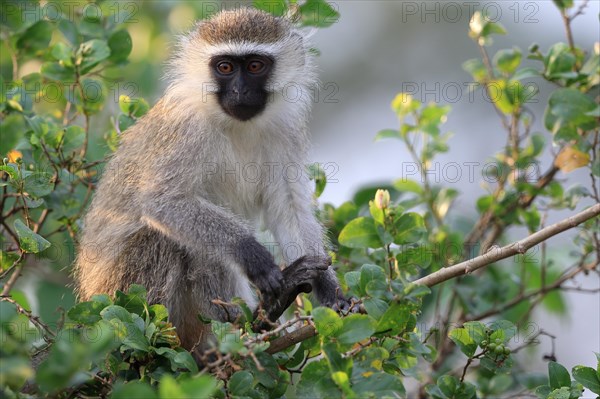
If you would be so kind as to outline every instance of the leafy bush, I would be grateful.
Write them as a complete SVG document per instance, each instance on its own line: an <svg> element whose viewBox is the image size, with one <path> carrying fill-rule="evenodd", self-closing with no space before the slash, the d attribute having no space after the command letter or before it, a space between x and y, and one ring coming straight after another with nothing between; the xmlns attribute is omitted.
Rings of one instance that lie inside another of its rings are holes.
<svg viewBox="0 0 600 399"><path fill-rule="evenodd" d="M117 109L104 109L110 102L107 88L117 69L127 64L132 47L131 38L122 23L124 10L108 2L93 3L102 13L84 13L85 3L77 5L75 17L50 19L38 13L21 13L26 3L7 3L2 20L2 50L10 55L11 77L2 63L0 109L2 136L2 219L0 388L5 397L26 397L28 392L51 397L94 396L161 398L186 397L391 397L406 396L406 380L417 381L421 394L435 398L466 398L534 394L541 398L578 398L584 387L600 396L600 367L575 366L570 373L549 355L548 377L532 374L513 355L543 338L554 338L541 329L519 346L517 325L528 322L532 310L541 303L565 312L561 292L566 283L582 273L598 272L600 195L596 181L600 173L599 49L587 52L573 44L570 23L583 9L573 10L573 1L554 1L566 24L568 43L558 43L543 51L533 44L526 57L538 61L538 68L522 67L523 51L517 48L499 50L490 57L493 36L506 33L504 28L477 11L471 20L469 34L481 51L482 59L467 60L463 66L481 90L487 90L507 135L506 147L492 158L495 164L485 194L477 199L478 220L467 222L454 217L452 205L460 192L429 181L427 171L436 155L449 151L448 134L442 130L451 107L434 103L423 104L402 92L391 102L400 126L377 133L376 140L393 139L407 147L422 176L421 182L402 178L384 187L365 187L339 208L326 203L319 212L331 235L342 283L361 308L361 314L339 314L328 308L314 307L307 296L289 313L287 321L267 332L252 331L252 312L240 301L245 317L237 324L208 321L219 343L203 356L204 369L200 371L191 354L181 347L164 305L147 303L145 288L135 285L111 298L103 294L69 308L57 323L32 313L24 291L15 284L23 270L47 262L57 270L69 264L80 227L79 220L93 192L107 152L114 149L121 134L150 108L144 99L120 95ZM575 225L581 225L572 245L571 266L558 265L542 251L539 257L524 254L531 247ZM555 84L543 117L546 133L533 133L527 103L538 94L526 82L533 78ZM321 0L309 0L294 8L305 25L325 27L338 17L333 8ZM580 167L590 169L591 186L567 188L555 177ZM582 197L596 203L565 221L546 227L543 223L549 211L574 210ZM498 248L508 228L522 225L532 234L519 242ZM545 173L532 178L529 167L541 165L540 155L550 145L555 158ZM257 1L254 5L282 15L289 6L284 2ZM311 165L319 196L327 184L318 165ZM40 63L39 71L21 76L19 66L33 59ZM51 298L48 284L38 294L44 303ZM513 268L500 261L516 254ZM55 309L53 300L43 306Z"/></svg>

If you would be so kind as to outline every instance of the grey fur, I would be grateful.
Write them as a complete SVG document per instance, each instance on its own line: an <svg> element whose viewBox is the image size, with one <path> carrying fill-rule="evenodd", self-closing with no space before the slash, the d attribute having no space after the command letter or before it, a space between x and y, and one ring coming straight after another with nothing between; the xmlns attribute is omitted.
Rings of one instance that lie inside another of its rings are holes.
<svg viewBox="0 0 600 399"><path fill-rule="evenodd" d="M323 229L314 216L310 183L304 169L309 143L306 126L310 107L309 87L315 83L314 66L303 34L285 23L286 30L281 40L272 44L245 42L214 45L202 39L197 30L183 39L169 74L172 81L164 97L140 120L123 134L121 145L109 162L85 219L75 270L80 300L86 300L95 294L126 290L131 283L144 284L149 291L149 301L165 303L184 346L189 349L198 344L202 350L209 340L209 329L199 321L197 315L220 320L232 317L210 301L216 299L227 301L236 296L246 299L252 306L256 304L249 281L265 294L276 295L281 289L282 275L272 256L255 238L256 226L261 223L272 233L280 248L286 265L305 254L327 258L323 242ZM249 121L241 122L226 115L217 105L207 64L211 54L226 51L239 53L258 50L273 57L277 66L269 83L271 100L263 112ZM324 305L333 306L342 299L334 272L329 268L314 283L316 296ZM277 88L292 84L301 88L302 98L292 103ZM292 166L302 173L297 177L289 174ZM230 21L234 26L236 12Z"/></svg>

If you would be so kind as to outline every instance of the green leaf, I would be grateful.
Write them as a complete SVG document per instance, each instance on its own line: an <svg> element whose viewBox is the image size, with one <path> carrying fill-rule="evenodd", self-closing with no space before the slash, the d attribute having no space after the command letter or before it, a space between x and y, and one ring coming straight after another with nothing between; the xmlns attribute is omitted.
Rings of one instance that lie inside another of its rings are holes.
<svg viewBox="0 0 600 399"><path fill-rule="evenodd" d="M19 238L19 245L21 249L25 252L34 253L38 253L50 247L51 243L43 238L43 237L35 233L20 220L15 220L13 225L15 229L15 231Z"/></svg>
<svg viewBox="0 0 600 399"><path fill-rule="evenodd" d="M526 225L528 229L531 233L537 231L541 221L541 217L537 209L534 204L534 206L527 210L519 209L519 213Z"/></svg>
<svg viewBox="0 0 600 399"><path fill-rule="evenodd" d="M350 387L350 381L348 375L348 373L341 371L331 372L331 376L336 385L343 391L346 392L352 392L351 388Z"/></svg>
<svg viewBox="0 0 600 399"><path fill-rule="evenodd" d="M462 68L472 76L475 81L481 83L486 80L488 74L484 64L480 59L471 59L466 61L462 64Z"/></svg>
<svg viewBox="0 0 600 399"><path fill-rule="evenodd" d="M59 42L52 46L51 50L51 54L53 58L57 61L61 61L63 66L69 67L73 66L72 60L73 52L71 47L62 42Z"/></svg>
<svg viewBox="0 0 600 399"><path fill-rule="evenodd" d="M127 115L122 114L118 116L118 121L119 129L122 133L123 132L129 128L131 126L135 124L135 119L134 119Z"/></svg>
<svg viewBox="0 0 600 399"><path fill-rule="evenodd" d="M564 43L557 43L551 47L544 59L544 63L546 67L545 75L550 79L569 79L578 77L574 69L577 61L575 56L568 45Z"/></svg>
<svg viewBox="0 0 600 399"><path fill-rule="evenodd" d="M383 231L383 226L385 222L385 213L383 209L378 207L375 201L370 201L369 204L369 210L372 218L376 224L380 226L380 230L381 228Z"/></svg>
<svg viewBox="0 0 600 399"><path fill-rule="evenodd" d="M421 103L417 100L409 93L400 93L395 96L391 103L392 110L396 113L399 118L401 118L412 113L416 111L421 107Z"/></svg>
<svg viewBox="0 0 600 399"><path fill-rule="evenodd" d="M0 271L4 271L11 267L19 258L19 255L15 252L10 252L0 251ZM0 322L4 321L3 320L0 316Z"/></svg>
<svg viewBox="0 0 600 399"><path fill-rule="evenodd" d="M111 55L111 50L106 41L95 39L82 43L77 52L77 56L81 57L80 70L80 74L85 74L91 70L101 62L106 59Z"/></svg>
<svg viewBox="0 0 600 399"><path fill-rule="evenodd" d="M191 353L186 351L180 351L182 352L177 352L175 356L172 360L179 368L184 368L188 370L192 373L198 373L198 366Z"/></svg>
<svg viewBox="0 0 600 399"><path fill-rule="evenodd" d="M364 296L364 291L361 290L360 283L360 272L358 271L354 271L350 272L347 272L344 277L346 283L349 289L360 296Z"/></svg>
<svg viewBox="0 0 600 399"><path fill-rule="evenodd" d="M168 316L168 312L166 307L164 305L158 304L154 304L149 307L150 314L152 315L152 321L155 322L160 321L167 320Z"/></svg>
<svg viewBox="0 0 600 399"><path fill-rule="evenodd" d="M514 80L508 81L502 80L498 80L490 83L489 87L491 99L502 112L506 114L511 114L520 110L521 107L529 101L532 100L537 93L537 87L530 85L523 85L518 81Z"/></svg>
<svg viewBox="0 0 600 399"><path fill-rule="evenodd" d="M383 245L378 233L373 219L365 217L360 217L353 220L344 227L340 233L338 240L343 245L352 248L381 248Z"/></svg>
<svg viewBox="0 0 600 399"><path fill-rule="evenodd" d="M495 55L493 61L495 65L497 65L498 70L507 75L511 74L517 69L520 64L522 56L521 50L517 46L512 49L507 49L499 50Z"/></svg>
<svg viewBox="0 0 600 399"><path fill-rule="evenodd" d="M385 333L389 336L394 336L403 333L406 327L409 317L409 311L406 305L396 303L391 305L379 319L376 329L377 333Z"/></svg>
<svg viewBox="0 0 600 399"><path fill-rule="evenodd" d="M444 375L437 379L437 384L441 391L446 397L450 398L454 398L457 391L458 391L458 387L460 383L456 378L456 377L448 375Z"/></svg>
<svg viewBox="0 0 600 399"><path fill-rule="evenodd" d="M337 335L338 342L342 344L353 344L363 340L372 336L375 330L376 321L368 315L352 314L343 318L343 327Z"/></svg>
<svg viewBox="0 0 600 399"><path fill-rule="evenodd" d="M523 151L521 155L528 157L537 157L542 151L544 147L545 143L545 138L542 134L536 133L528 138L526 146Z"/></svg>
<svg viewBox="0 0 600 399"><path fill-rule="evenodd" d="M395 189L402 193L406 192L410 192L415 193L421 195L423 191L422 185L415 181L407 178L397 179L393 184Z"/></svg>
<svg viewBox="0 0 600 399"><path fill-rule="evenodd" d="M63 35L70 43L70 44L75 46L79 44L80 40L80 36L76 26L73 22L67 19L61 19L58 24L58 28Z"/></svg>
<svg viewBox="0 0 600 399"><path fill-rule="evenodd" d="M71 125L65 129L65 131L61 148L62 152L66 155L78 150L82 147L85 142L86 135L84 129L80 126L75 125Z"/></svg>
<svg viewBox="0 0 600 399"><path fill-rule="evenodd" d="M2 367L0 370L0 378L3 383L3 392L10 391L17 392L21 390L28 379L34 377L35 373L28 359L26 358L20 358L13 356L8 356L2 358ZM8 395L4 396L8 398Z"/></svg>
<svg viewBox="0 0 600 399"><path fill-rule="evenodd" d="M485 15L481 11L476 11L473 15L470 21L469 26L469 36L475 40L479 40L481 39L480 43L486 45L490 43L489 38L492 34L506 34L506 30L501 24L493 22Z"/></svg>
<svg viewBox="0 0 600 399"><path fill-rule="evenodd" d="M398 264L399 269L401 270L409 268L413 266L417 266L424 269L429 267L431 265L433 256L433 250L427 247L421 246L406 249L399 253L396 257Z"/></svg>
<svg viewBox="0 0 600 399"><path fill-rule="evenodd" d="M259 363L263 367L259 370L255 362L251 359L247 358L244 363L244 368L253 374L259 386L261 385L270 390L274 390L279 387L280 384L287 381L286 377L286 373L279 369L279 365L272 356L264 352L255 353Z"/></svg>
<svg viewBox="0 0 600 399"><path fill-rule="evenodd" d="M558 388L565 387L570 388L571 384L571 379L567 370L565 367L551 360L548 365L548 370L550 386L553 390Z"/></svg>
<svg viewBox="0 0 600 399"><path fill-rule="evenodd" d="M253 376L247 371L243 370L234 373L229 380L228 385L228 389L231 394L239 396L243 395L251 389L252 389L254 380Z"/></svg>
<svg viewBox="0 0 600 399"><path fill-rule="evenodd" d="M6 164L8 165L0 165L0 171L6 172L11 180L14 181L18 181L19 179L18 165L11 163Z"/></svg>
<svg viewBox="0 0 600 399"><path fill-rule="evenodd" d="M115 293L114 305L120 306L129 312L136 314L140 316L144 316L145 306L146 306L145 299L146 293L144 289L142 292L131 292L131 287L129 291L126 295L123 291L117 290Z"/></svg>
<svg viewBox="0 0 600 399"><path fill-rule="evenodd" d="M463 327L467 332L470 338L478 345L484 340L486 339L486 326L482 323L478 321L474 321L470 322L464 322Z"/></svg>
<svg viewBox="0 0 600 399"><path fill-rule="evenodd" d="M73 321L77 323L87 325L91 325L102 319L101 312L107 305L101 302L93 301L79 303L72 307L67 313L68 317Z"/></svg>
<svg viewBox="0 0 600 399"><path fill-rule="evenodd" d="M18 49L29 53L33 53L38 51L47 49L49 43L52 35L53 28L51 22L44 20L40 20L32 25L21 35L16 44Z"/></svg>
<svg viewBox="0 0 600 399"><path fill-rule="evenodd" d="M398 139L402 139L402 136L398 130L394 129L386 129L379 131L376 135L374 141L378 141L384 139L391 138Z"/></svg>
<svg viewBox="0 0 600 399"><path fill-rule="evenodd" d="M466 356L470 358L474 355L477 348L477 344L470 335L468 330L464 328L456 328L458 329L451 330L448 335L451 340L455 343Z"/></svg>
<svg viewBox="0 0 600 399"><path fill-rule="evenodd" d="M123 340L123 346L133 349L142 351L147 353L150 349L150 345L148 340L143 331L138 324L134 323L122 322L122 324L126 329L126 334ZM136 318L134 316L134 322ZM137 319L140 320L139 317ZM142 323L143 327L143 320Z"/></svg>
<svg viewBox="0 0 600 399"><path fill-rule="evenodd" d="M73 101L81 110L90 115L99 112L103 107L108 91L103 80L89 77L81 78L81 90L74 90L74 97Z"/></svg>
<svg viewBox="0 0 600 399"><path fill-rule="evenodd" d="M337 343L330 342L322 345L322 352L328 362L331 373L335 372L342 371L340 372L350 373L352 368L352 359L342 357L342 353L341 348Z"/></svg>
<svg viewBox="0 0 600 399"><path fill-rule="evenodd" d="M553 0L554 3L559 9L564 10L573 7L574 3L574 1L572 0Z"/></svg>
<svg viewBox="0 0 600 399"><path fill-rule="evenodd" d="M338 21L340 15L326 0L306 0L299 8L302 24L305 26L311 26L323 28L331 25Z"/></svg>
<svg viewBox="0 0 600 399"><path fill-rule="evenodd" d="M501 374L493 377L489 380L489 384L488 391L489 394L494 394L498 395L502 393L507 392L513 384L513 380L512 376L508 375Z"/></svg>
<svg viewBox="0 0 600 399"><path fill-rule="evenodd" d="M447 114L450 112L451 108L450 106L440 106L433 104L428 104L422 111L418 122L418 127L424 132L432 136L439 136L439 125L445 122L447 118ZM442 143L440 142L434 141L434 147Z"/></svg>
<svg viewBox="0 0 600 399"><path fill-rule="evenodd" d="M376 373L368 376L362 376L358 377L352 387L352 388L359 398L391 398L406 397L406 392L401 379L398 376L385 373Z"/></svg>
<svg viewBox="0 0 600 399"><path fill-rule="evenodd" d="M363 305L365 309L369 315L376 319L380 319L387 310L389 306L384 300L377 298L367 298L363 300Z"/></svg>
<svg viewBox="0 0 600 399"><path fill-rule="evenodd" d="M367 287L370 283L377 282L386 282L386 276L384 271L379 265L366 264L361 267L360 274L360 286L364 293L367 291Z"/></svg>
<svg viewBox="0 0 600 399"><path fill-rule="evenodd" d="M550 387L546 385L536 387L534 392L537 397L539 398L546 399L550 394L552 392Z"/></svg>
<svg viewBox="0 0 600 399"><path fill-rule="evenodd" d="M586 113L596 108L596 104L591 98L575 89L567 88L561 88L554 91L550 97L545 113L544 119L545 127L555 135L555 140L559 139L566 140L576 140L579 136L576 129L581 128L585 130L593 129L597 122L594 117L586 115Z"/></svg>
<svg viewBox="0 0 600 399"><path fill-rule="evenodd" d="M149 384L143 382L139 380L131 380L126 383L120 382L114 385L111 395L111 399L154 399L158 398L156 393Z"/></svg>
<svg viewBox="0 0 600 399"><path fill-rule="evenodd" d="M125 322L132 322L133 320L131 313L124 308L120 306L115 305L111 305L103 309L100 314L104 320L109 321L115 319Z"/></svg>
<svg viewBox="0 0 600 399"><path fill-rule="evenodd" d="M127 58L131 52L132 48L132 40L130 35L127 30L118 30L112 34L109 38L107 43L110 50L109 60L115 63L121 63L127 60Z"/></svg>
<svg viewBox="0 0 600 399"><path fill-rule="evenodd" d="M488 325L489 329L490 328L494 331L491 336L491 339L500 338L505 342L509 340L516 335L517 329L515 325L511 322L507 320L495 320Z"/></svg>
<svg viewBox="0 0 600 399"><path fill-rule="evenodd" d="M315 326L319 334L323 337L327 337L335 335L343 328L343 322L339 315L333 310L329 308L325 307L318 307L313 310L312 314L313 316L313 321L315 322Z"/></svg>
<svg viewBox="0 0 600 399"><path fill-rule="evenodd" d="M204 374L193 378L180 378L176 381L172 376L167 374L162 377L158 386L159 397L162 399L202 399L215 396L214 395L217 385L215 380L212 376Z"/></svg>
<svg viewBox="0 0 600 399"><path fill-rule="evenodd" d="M394 222L394 226L397 232L397 233L394 237L394 244L409 244L418 242L426 232L425 224L422 216L414 212L410 212L404 214Z"/></svg>
<svg viewBox="0 0 600 399"><path fill-rule="evenodd" d="M43 76L51 80L60 81L73 81L75 78L75 71L73 68L62 65L56 62L46 62L42 64L40 72Z"/></svg>
<svg viewBox="0 0 600 399"><path fill-rule="evenodd" d="M562 387L557 389L556 389L551 392L548 397L548 399L569 399L570 397L570 389L567 387Z"/></svg>
<svg viewBox="0 0 600 399"><path fill-rule="evenodd" d="M311 180L315 180L315 190L314 197L319 198L323 192L326 186L327 180L326 173L322 168L319 163L316 162L308 165L308 172Z"/></svg>
<svg viewBox="0 0 600 399"><path fill-rule="evenodd" d="M301 378L296 390L296 393L299 398L326 398L333 399L342 397L342 393L332 379L329 367L326 359L320 359L322 360L310 362L302 371Z"/></svg>
<svg viewBox="0 0 600 399"><path fill-rule="evenodd" d="M25 185L24 190L29 194L35 198L43 197L49 194L53 191L54 186L52 182L52 177L50 174L43 172L33 172L25 177L23 180Z"/></svg>
<svg viewBox="0 0 600 399"><path fill-rule="evenodd" d="M540 73L537 69L530 67L526 67L516 71L514 75L510 78L513 80L518 81L531 78L535 78L540 77Z"/></svg>
<svg viewBox="0 0 600 399"><path fill-rule="evenodd" d="M600 379L596 372L593 368L579 365L572 368L572 373L573 377L576 381L580 383L586 388L598 395L600 395Z"/></svg>

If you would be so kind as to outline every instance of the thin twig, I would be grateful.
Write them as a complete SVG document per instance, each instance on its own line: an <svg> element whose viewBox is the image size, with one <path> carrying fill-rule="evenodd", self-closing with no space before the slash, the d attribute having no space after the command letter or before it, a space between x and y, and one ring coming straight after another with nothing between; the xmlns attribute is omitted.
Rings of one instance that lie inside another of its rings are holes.
<svg viewBox="0 0 600 399"><path fill-rule="evenodd" d="M484 319L493 315L501 313L520 303L525 300L545 294L556 289L563 288L562 284L572 279L580 273L583 272L588 271L598 266L598 263L585 266L576 267L567 272L553 283L547 286L543 286L539 289L531 292L518 295L498 308L493 309L469 318L471 320L479 320Z"/></svg>
<svg viewBox="0 0 600 399"><path fill-rule="evenodd" d="M41 334L43 339L48 343L52 343L56 335L48 326L41 321L39 317L34 315L31 311L25 309L12 298L7 296L1 295L0 297L0 301L8 302L14 305L18 313L25 315L34 326L39 330Z"/></svg>
<svg viewBox="0 0 600 399"><path fill-rule="evenodd" d="M514 255L526 253L528 249L557 234L575 227L580 224L594 217L600 215L600 204L595 204L589 208L573 216L545 228L521 240L501 248L491 250L480 256L440 270L417 280L413 283L429 286L430 287L455 277L473 272L473 271Z"/></svg>

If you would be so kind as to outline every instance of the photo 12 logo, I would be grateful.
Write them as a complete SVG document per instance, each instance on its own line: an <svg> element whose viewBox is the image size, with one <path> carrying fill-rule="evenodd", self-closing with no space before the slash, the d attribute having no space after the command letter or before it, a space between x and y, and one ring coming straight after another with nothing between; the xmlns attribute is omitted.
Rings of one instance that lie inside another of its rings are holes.
<svg viewBox="0 0 600 399"><path fill-rule="evenodd" d="M57 1L33 2L26 1L18 2L3 2L0 6L0 23L9 23L13 21L24 23L30 21L47 20L51 22L58 22L62 20L66 20L73 21L78 18L82 18L89 21L99 21L107 17L107 22L115 24L126 23L133 23L138 22L136 15L139 11L139 5L137 2L125 1L110 1L99 4L92 2L83 3L79 1Z"/></svg>

